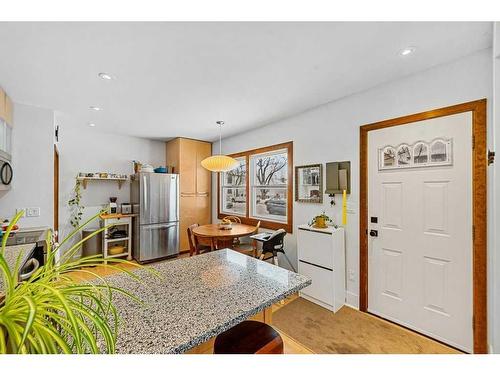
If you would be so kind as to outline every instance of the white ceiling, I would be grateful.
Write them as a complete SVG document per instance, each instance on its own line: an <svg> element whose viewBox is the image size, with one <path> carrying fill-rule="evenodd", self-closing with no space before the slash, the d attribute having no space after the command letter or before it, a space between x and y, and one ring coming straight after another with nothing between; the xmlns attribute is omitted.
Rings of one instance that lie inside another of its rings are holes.
<svg viewBox="0 0 500 375"><path fill-rule="evenodd" d="M298 113L307 109L374 86L492 46L491 24L486 22L380 23L357 22L303 23L124 23L120 22L90 23L1 23L0 27L0 85L18 102L50 108L71 114L85 127L90 122L96 123L96 130L160 139L181 136L210 140L217 139L216 120L225 120L224 137ZM407 46L416 46L416 53L403 57L398 52ZM116 76L116 80L106 81L98 78L98 72L106 72ZM89 106L103 107L101 112L89 111Z"/></svg>

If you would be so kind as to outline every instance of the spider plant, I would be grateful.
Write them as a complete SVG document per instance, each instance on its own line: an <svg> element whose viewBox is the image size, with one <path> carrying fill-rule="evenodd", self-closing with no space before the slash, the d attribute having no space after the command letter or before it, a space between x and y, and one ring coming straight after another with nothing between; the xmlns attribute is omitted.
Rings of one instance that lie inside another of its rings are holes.
<svg viewBox="0 0 500 375"><path fill-rule="evenodd" d="M34 273L28 280L18 283L18 276L20 271L21 255L17 259L16 265L11 269L8 265L4 256L6 249L6 242L12 227L22 215L22 211L12 220L3 237L0 254L0 270L4 283L4 295L0 295L0 353L114 353L118 331L119 317L118 312L113 303L113 296L117 293L122 294L134 301L139 302L138 298L124 290L112 286L102 277L84 267L102 264L103 260L101 255L87 257L74 261L72 257L80 248L82 243L105 229L101 228L70 246L68 241L79 233L82 228L97 218L98 214L76 228L59 244L53 242L50 230L47 236L47 262ZM136 281L140 281L136 275L117 265L121 263L129 263L124 260L114 259L109 267L120 269ZM89 274L93 280L84 281L70 274L77 270L80 275ZM56 264L55 257L62 249L66 250Z"/></svg>

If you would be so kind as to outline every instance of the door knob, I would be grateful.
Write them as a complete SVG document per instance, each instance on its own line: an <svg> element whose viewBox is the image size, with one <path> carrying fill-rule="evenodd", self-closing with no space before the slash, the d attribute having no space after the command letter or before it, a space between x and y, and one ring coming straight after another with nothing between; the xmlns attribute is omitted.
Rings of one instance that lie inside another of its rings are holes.
<svg viewBox="0 0 500 375"><path fill-rule="evenodd" d="M370 230L369 235L372 237L378 237L378 231L376 230Z"/></svg>

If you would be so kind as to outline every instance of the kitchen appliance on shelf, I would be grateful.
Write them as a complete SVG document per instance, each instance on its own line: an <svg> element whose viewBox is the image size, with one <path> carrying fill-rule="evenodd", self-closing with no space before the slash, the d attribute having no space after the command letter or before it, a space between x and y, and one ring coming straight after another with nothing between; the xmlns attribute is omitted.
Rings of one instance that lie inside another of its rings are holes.
<svg viewBox="0 0 500 375"><path fill-rule="evenodd" d="M122 203L121 206L121 211L120 209L121 214L131 214L132 212L132 207L130 203Z"/></svg>
<svg viewBox="0 0 500 375"><path fill-rule="evenodd" d="M109 207L109 213L112 214L116 214L117 212L117 208L118 206L116 202L117 201L117 197L110 197L109 200L110 200Z"/></svg>
<svg viewBox="0 0 500 375"><path fill-rule="evenodd" d="M176 174L146 173L131 175L130 201L133 213L140 215L134 219L133 230L133 258L142 263L178 255L179 251L179 180Z"/></svg>

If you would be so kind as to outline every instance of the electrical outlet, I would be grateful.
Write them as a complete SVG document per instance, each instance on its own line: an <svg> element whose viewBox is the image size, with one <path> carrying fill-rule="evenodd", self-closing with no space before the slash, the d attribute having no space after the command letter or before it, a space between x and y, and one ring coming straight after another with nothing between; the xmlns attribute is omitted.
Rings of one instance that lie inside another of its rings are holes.
<svg viewBox="0 0 500 375"><path fill-rule="evenodd" d="M349 281L355 281L355 274L354 270L350 269L348 271L348 275Z"/></svg>
<svg viewBox="0 0 500 375"><path fill-rule="evenodd" d="M38 207L30 207L26 209L26 216L29 217L39 217L40 215L40 208Z"/></svg>
<svg viewBox="0 0 500 375"><path fill-rule="evenodd" d="M16 216L19 212L23 211L23 215L20 217L24 217L26 216L26 212L25 208L16 208Z"/></svg>

